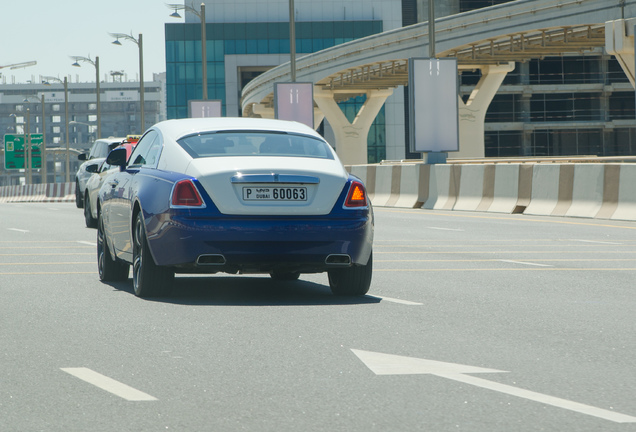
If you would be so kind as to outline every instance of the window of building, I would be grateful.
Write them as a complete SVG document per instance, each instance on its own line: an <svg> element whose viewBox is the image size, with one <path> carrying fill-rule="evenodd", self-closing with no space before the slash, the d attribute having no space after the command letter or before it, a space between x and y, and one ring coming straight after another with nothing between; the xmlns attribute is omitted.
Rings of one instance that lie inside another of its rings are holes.
<svg viewBox="0 0 636 432"><path fill-rule="evenodd" d="M625 83L629 82L629 79L622 68L619 62L613 57L608 60L607 69L607 78L605 82L606 84L615 83L621 83L621 82Z"/></svg>
<svg viewBox="0 0 636 432"><path fill-rule="evenodd" d="M22 105L16 105L14 108L16 112L23 112L24 110L24 106Z"/></svg>
<svg viewBox="0 0 636 432"><path fill-rule="evenodd" d="M97 104L93 103L89 103L91 104L88 104L88 109L89 111L93 111L97 110Z"/></svg>
<svg viewBox="0 0 636 432"><path fill-rule="evenodd" d="M606 137L604 145L604 156L610 156L633 155L636 151L636 128L617 128L606 133Z"/></svg>
<svg viewBox="0 0 636 432"><path fill-rule="evenodd" d="M551 57L540 60L532 60L529 65L530 75L530 84L582 84L602 82L601 63L599 57L567 57Z"/></svg>
<svg viewBox="0 0 636 432"><path fill-rule="evenodd" d="M52 129L53 133L61 133L61 128L58 126L54 126Z"/></svg>
<svg viewBox="0 0 636 432"><path fill-rule="evenodd" d="M61 108L60 105L61 104L53 104L52 107L52 111L55 112L59 112Z"/></svg>
<svg viewBox="0 0 636 432"><path fill-rule="evenodd" d="M522 154L522 149L523 135L521 131L489 131L485 133L484 141L486 157L516 157Z"/></svg>
<svg viewBox="0 0 636 432"><path fill-rule="evenodd" d="M52 123L61 123L61 116L55 115L53 116L52 117Z"/></svg>
<svg viewBox="0 0 636 432"><path fill-rule="evenodd" d="M635 95L633 91L626 92L616 92L610 95L609 100L609 108L608 119L609 121L623 119L633 120L635 117Z"/></svg>
<svg viewBox="0 0 636 432"><path fill-rule="evenodd" d="M88 121L91 122L96 122L97 120L97 116L95 115L88 115Z"/></svg>
<svg viewBox="0 0 636 432"><path fill-rule="evenodd" d="M499 95L496 95L489 106L486 115L486 122L514 122L521 121L521 109L518 100L521 95L513 94L503 94Z"/></svg>

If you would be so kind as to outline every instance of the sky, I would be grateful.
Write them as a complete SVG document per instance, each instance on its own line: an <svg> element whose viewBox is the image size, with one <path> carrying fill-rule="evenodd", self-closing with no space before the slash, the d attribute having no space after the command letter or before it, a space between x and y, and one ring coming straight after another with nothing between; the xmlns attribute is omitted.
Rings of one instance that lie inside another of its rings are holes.
<svg viewBox="0 0 636 432"><path fill-rule="evenodd" d="M184 18L176 19L169 16L174 10L167 8L166 3L183 3L182 0L4 0L0 18L0 66L33 61L38 63L34 66L12 70L6 67L0 69L0 84L39 82L41 76L53 76L61 79L68 75L71 82L95 82L95 69L90 63L80 63L82 67L73 67L70 56L99 57L101 81L112 81L110 71L124 71L129 81L137 81L139 74L139 47L132 41L121 40L122 46L111 44L114 39L108 33L125 33L134 36L137 40L139 33L143 34L143 53L144 79L151 82L153 73L165 72L165 47L164 24L184 22Z"/></svg>

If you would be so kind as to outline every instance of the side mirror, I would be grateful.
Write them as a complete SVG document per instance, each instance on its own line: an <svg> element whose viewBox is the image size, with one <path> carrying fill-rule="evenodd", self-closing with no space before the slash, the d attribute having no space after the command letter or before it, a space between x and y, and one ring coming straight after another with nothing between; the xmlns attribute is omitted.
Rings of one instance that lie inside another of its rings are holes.
<svg viewBox="0 0 636 432"><path fill-rule="evenodd" d="M106 163L112 166L118 166L122 168L126 166L127 158L127 152L125 148L116 148L110 152L106 160Z"/></svg>
<svg viewBox="0 0 636 432"><path fill-rule="evenodd" d="M86 167L86 171L90 173L97 173L99 169L99 164L91 164Z"/></svg>
<svg viewBox="0 0 636 432"><path fill-rule="evenodd" d="M86 161L88 156L86 153L81 153L83 154L78 155L78 160L82 161Z"/></svg>

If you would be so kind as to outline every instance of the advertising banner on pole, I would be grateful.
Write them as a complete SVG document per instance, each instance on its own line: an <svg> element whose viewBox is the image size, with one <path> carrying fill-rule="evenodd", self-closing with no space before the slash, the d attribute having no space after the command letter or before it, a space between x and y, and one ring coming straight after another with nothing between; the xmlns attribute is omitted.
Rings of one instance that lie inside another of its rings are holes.
<svg viewBox="0 0 636 432"><path fill-rule="evenodd" d="M314 129L313 83L276 83L274 95L275 118L284 120L295 121L302 123Z"/></svg>
<svg viewBox="0 0 636 432"><path fill-rule="evenodd" d="M459 150L458 88L458 75L457 60L453 58L434 59L418 58L411 58L409 62L409 97L410 147L412 152L447 152Z"/></svg>
<svg viewBox="0 0 636 432"><path fill-rule="evenodd" d="M189 118L199 118L222 117L222 100L189 100Z"/></svg>

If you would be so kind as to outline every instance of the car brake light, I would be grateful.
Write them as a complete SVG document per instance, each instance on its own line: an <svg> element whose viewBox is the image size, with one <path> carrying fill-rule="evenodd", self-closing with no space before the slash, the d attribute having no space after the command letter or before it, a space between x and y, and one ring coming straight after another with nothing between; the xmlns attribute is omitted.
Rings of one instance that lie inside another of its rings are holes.
<svg viewBox="0 0 636 432"><path fill-rule="evenodd" d="M366 191L363 184L357 181L353 181L350 186L347 198L345 201L345 207L365 207L368 205Z"/></svg>
<svg viewBox="0 0 636 432"><path fill-rule="evenodd" d="M172 195L172 199L171 202L172 206L187 207L201 207L204 203L197 189L191 180L181 180L175 184Z"/></svg>

